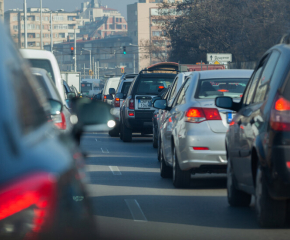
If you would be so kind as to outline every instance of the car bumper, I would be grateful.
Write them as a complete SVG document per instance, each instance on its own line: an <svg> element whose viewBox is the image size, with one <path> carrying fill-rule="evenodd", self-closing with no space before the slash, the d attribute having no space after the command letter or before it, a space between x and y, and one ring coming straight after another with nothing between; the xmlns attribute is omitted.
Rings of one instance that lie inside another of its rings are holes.
<svg viewBox="0 0 290 240"><path fill-rule="evenodd" d="M153 126L152 119L154 111L142 111L126 109L126 125L134 131L132 132L146 131L146 133L153 133ZM128 112L134 112L134 117L132 117L128 116Z"/></svg>
<svg viewBox="0 0 290 240"><path fill-rule="evenodd" d="M199 124L200 125L189 123L188 130L186 134L184 142L182 143L183 147L180 153L179 162L181 170L191 170L198 172L199 170L206 171L207 167L209 172L225 172L227 164L227 161L225 145L225 133L215 133L210 130L206 122ZM205 147L210 150L194 150L193 147Z"/></svg>

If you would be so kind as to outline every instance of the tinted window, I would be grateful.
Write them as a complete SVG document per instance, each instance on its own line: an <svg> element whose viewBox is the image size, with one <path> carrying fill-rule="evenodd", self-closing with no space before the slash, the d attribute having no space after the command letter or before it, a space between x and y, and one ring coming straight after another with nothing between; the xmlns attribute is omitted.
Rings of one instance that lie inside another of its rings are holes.
<svg viewBox="0 0 290 240"><path fill-rule="evenodd" d="M259 77L261 73L262 69L263 66L261 66L255 73L252 78L252 82L251 83L248 87L246 94L244 98L244 104L248 105L249 104L251 103L255 89L258 82Z"/></svg>
<svg viewBox="0 0 290 240"><path fill-rule="evenodd" d="M227 96L235 98L240 98L244 91L249 80L250 79L208 79L204 80L200 80L198 84L198 87L195 94L195 98L215 98L219 96Z"/></svg>
<svg viewBox="0 0 290 240"><path fill-rule="evenodd" d="M129 89L131 85L131 82L124 82L121 90L121 93L126 94L128 94Z"/></svg>
<svg viewBox="0 0 290 240"><path fill-rule="evenodd" d="M175 81L173 87L172 85L172 89L170 93L169 102L173 103L172 102L172 101L176 95L177 84L178 82L178 76Z"/></svg>
<svg viewBox="0 0 290 240"><path fill-rule="evenodd" d="M45 69L50 77L53 81L55 84L55 80L53 70L51 64L49 60L30 59L28 59L32 67L35 68Z"/></svg>
<svg viewBox="0 0 290 240"><path fill-rule="evenodd" d="M268 61L260 78L253 102L256 103L264 101L267 93L268 91L269 84L275 68L280 55L280 53L276 51L274 51L271 55Z"/></svg>
<svg viewBox="0 0 290 240"><path fill-rule="evenodd" d="M166 78L162 77L158 78L140 78L138 84L136 94L151 95L151 94L156 95L158 95L160 91L164 88L168 88L172 83L174 79L174 75L172 78Z"/></svg>
<svg viewBox="0 0 290 240"><path fill-rule="evenodd" d="M185 99L186 93L188 89L190 81L186 81L185 83L179 92L179 95L177 96L177 100L176 100L174 105L178 105L183 104L185 103Z"/></svg>
<svg viewBox="0 0 290 240"><path fill-rule="evenodd" d="M51 96L51 95L43 77L44 76L38 75L34 75L38 81L39 84L38 88L35 89L40 92L45 92L47 98L50 98Z"/></svg>

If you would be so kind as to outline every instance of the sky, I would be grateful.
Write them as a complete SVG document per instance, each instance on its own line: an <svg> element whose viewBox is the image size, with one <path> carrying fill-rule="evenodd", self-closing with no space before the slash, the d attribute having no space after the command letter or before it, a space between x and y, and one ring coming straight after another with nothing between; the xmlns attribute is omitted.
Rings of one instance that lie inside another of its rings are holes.
<svg viewBox="0 0 290 240"><path fill-rule="evenodd" d="M52 10L63 9L66 11L72 11L77 9L75 8L80 8L82 2L85 2L85 0L41 0L43 1L43 7L46 7L52 9ZM127 5L130 4L137 2L139 0L101 0L102 4L103 5L107 5L108 7L116 9L120 11L123 16L127 19ZM17 8L23 9L23 0L4 0L4 3L5 11L10 9ZM27 7L40 7L40 0L27 0Z"/></svg>

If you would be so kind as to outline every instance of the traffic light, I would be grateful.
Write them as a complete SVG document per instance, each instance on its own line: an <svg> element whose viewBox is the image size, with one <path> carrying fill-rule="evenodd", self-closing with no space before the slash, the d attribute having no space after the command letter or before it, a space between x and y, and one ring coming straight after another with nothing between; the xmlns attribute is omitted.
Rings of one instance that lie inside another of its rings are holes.
<svg viewBox="0 0 290 240"><path fill-rule="evenodd" d="M123 53L126 54L127 54L126 50L126 46L123 46Z"/></svg>
<svg viewBox="0 0 290 240"><path fill-rule="evenodd" d="M74 47L71 47L71 54L73 57L74 53Z"/></svg>

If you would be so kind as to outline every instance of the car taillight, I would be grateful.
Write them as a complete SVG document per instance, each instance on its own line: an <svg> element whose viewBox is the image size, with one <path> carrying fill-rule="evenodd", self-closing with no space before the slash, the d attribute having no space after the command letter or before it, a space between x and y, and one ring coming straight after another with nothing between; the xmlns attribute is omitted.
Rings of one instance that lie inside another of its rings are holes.
<svg viewBox="0 0 290 240"><path fill-rule="evenodd" d="M128 112L128 115L132 117L134 116L134 112Z"/></svg>
<svg viewBox="0 0 290 240"><path fill-rule="evenodd" d="M120 107L120 99L118 98L116 98L114 103L115 107Z"/></svg>
<svg viewBox="0 0 290 240"><path fill-rule="evenodd" d="M129 109L133 109L134 111L134 99L130 99L129 102Z"/></svg>
<svg viewBox="0 0 290 240"><path fill-rule="evenodd" d="M65 116L62 111L61 113L56 115L52 115L51 117L55 125L56 126L60 129L65 130L66 128L66 121Z"/></svg>
<svg viewBox="0 0 290 240"><path fill-rule="evenodd" d="M290 101L287 100L281 96L278 96L277 99L273 105L273 107L271 111L270 124L270 125L273 130L280 131L290 131Z"/></svg>
<svg viewBox="0 0 290 240"><path fill-rule="evenodd" d="M209 150L209 148L207 147L193 147L194 150Z"/></svg>
<svg viewBox="0 0 290 240"><path fill-rule="evenodd" d="M53 224L56 207L57 196L56 179L52 174L40 172L41 173L35 173L17 180L0 189L0 221L14 215L22 212L26 210L31 210L33 216L30 227L31 229L31 234L34 232L41 232L44 230L48 230Z"/></svg>
<svg viewBox="0 0 290 240"><path fill-rule="evenodd" d="M208 120L221 120L220 113L219 115L218 109L214 108L200 108L196 107L198 108L189 108L185 115L185 121L188 122L195 123L199 123Z"/></svg>

